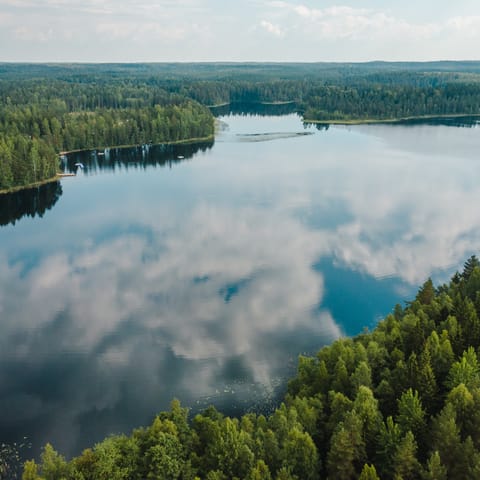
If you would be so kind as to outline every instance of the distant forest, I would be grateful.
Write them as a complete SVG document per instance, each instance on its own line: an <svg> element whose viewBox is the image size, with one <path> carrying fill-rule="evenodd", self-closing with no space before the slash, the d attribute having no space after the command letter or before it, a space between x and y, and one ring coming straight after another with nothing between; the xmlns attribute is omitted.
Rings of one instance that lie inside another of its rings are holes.
<svg viewBox="0 0 480 480"><path fill-rule="evenodd" d="M431 116L480 115L480 62L383 63L374 62L361 64L320 63L316 64L236 64L232 63L198 64L0 64L0 191L33 184L55 176L58 168L58 154L63 151L100 148L115 146L173 142L214 136L214 117L206 107L234 103L268 103L293 102L305 122L343 122L382 121Z"/></svg>
<svg viewBox="0 0 480 480"><path fill-rule="evenodd" d="M139 480L143 479L266 480L379 480L467 480L480 478L480 261L473 256L467 260L461 273L456 273L448 283L435 287L430 279L425 282L414 299L404 307L398 305L371 333L365 332L353 338L343 338L322 349L313 357L300 357L297 376L290 381L284 402L269 417L249 412L240 418L226 417L211 406L190 420L187 409L174 400L170 411L158 414L150 426L134 430L130 436L122 435L111 436L67 462L49 443L45 446L39 463L26 461L22 480Z"/></svg>

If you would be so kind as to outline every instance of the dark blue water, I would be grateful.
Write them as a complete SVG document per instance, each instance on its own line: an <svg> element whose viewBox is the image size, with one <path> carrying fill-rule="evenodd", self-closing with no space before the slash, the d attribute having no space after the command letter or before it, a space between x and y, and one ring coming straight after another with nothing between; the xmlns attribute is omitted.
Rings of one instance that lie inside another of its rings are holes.
<svg viewBox="0 0 480 480"><path fill-rule="evenodd" d="M212 402L230 414L271 406L294 370L298 353L311 353L342 335L351 335L372 327L396 305L409 299L428 276L444 282L480 246L479 128L461 128L455 125L377 125L318 129L304 126L295 114L279 117L223 116L215 143L178 147L150 147L79 154L64 160L66 171L81 161L77 175L45 188L1 199L0 269L0 439L11 441L27 436L34 443L33 452L48 440L63 454L72 455L110 433L126 432L149 421L175 397L196 411Z"/></svg>

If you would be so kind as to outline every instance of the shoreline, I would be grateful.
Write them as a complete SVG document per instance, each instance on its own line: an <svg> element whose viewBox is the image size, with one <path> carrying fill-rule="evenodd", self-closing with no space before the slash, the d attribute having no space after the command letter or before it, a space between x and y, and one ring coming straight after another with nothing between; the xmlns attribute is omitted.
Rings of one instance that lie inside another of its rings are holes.
<svg viewBox="0 0 480 480"><path fill-rule="evenodd" d="M69 177L75 175L62 175L62 172L57 172L56 176L43 180L25 185L17 186L6 189L0 189L0 195L7 194L38 187L51 182L58 181L62 178ZM83 152L98 150L104 150L108 148L120 148L122 149L133 148L141 146L143 144L134 144L130 145L123 145L89 148L66 151L62 151L58 153L59 156ZM201 142L213 141L215 138L215 133L205 137L192 138L170 142L166 142L151 144L152 145L177 145Z"/></svg>
<svg viewBox="0 0 480 480"><path fill-rule="evenodd" d="M351 119L319 120L312 120L303 118L303 123L326 125L351 125L374 124L380 124L391 123L389 124L400 123L405 121L420 120L427 120L455 118L475 117L480 119L480 114L445 114L441 115L432 115L414 116L385 119L374 119L370 118L362 119Z"/></svg>
<svg viewBox="0 0 480 480"><path fill-rule="evenodd" d="M58 172L55 176L44 180L35 182L27 185L17 186L6 189L1 189L0 191L0 195L19 192L19 191L34 188L36 188L46 184L56 182L54 181L59 181L61 177L60 178L59 173Z"/></svg>
<svg viewBox="0 0 480 480"><path fill-rule="evenodd" d="M234 104L240 104L263 105L267 105L278 106L283 105L294 104L297 102L294 100L289 100L285 101L275 101L269 102L265 101L257 102L228 102L212 105L204 105L208 108L218 108L228 106Z"/></svg>
<svg viewBox="0 0 480 480"><path fill-rule="evenodd" d="M210 108L218 108L230 105L232 103L230 102L227 102L218 104L210 105L205 105L205 107Z"/></svg>
<svg viewBox="0 0 480 480"><path fill-rule="evenodd" d="M111 149L122 149L139 147L143 145L155 146L162 145L177 145L193 143L211 141L215 139L215 133L204 137L199 137L191 138L180 140L167 142L138 144L126 144L110 146L99 146L90 148L74 149L75 150L62 151L58 153L59 156L72 154L73 153L77 153L100 150Z"/></svg>
<svg viewBox="0 0 480 480"><path fill-rule="evenodd" d="M420 120L428 120L453 118L464 118L469 117L480 118L480 113L476 114L467 114L454 114L432 115L415 116L385 119L374 119L370 118L360 119L311 120L311 119L302 118L302 122L307 124L322 125L346 125L393 124L409 121ZM60 180L63 176L59 175L59 171L54 177L26 185L12 187L8 189L0 190L0 195L17 192L31 188L35 188L45 184ZM96 147L63 151L58 153L59 156L89 151L100 150L104 150L108 148L114 148L123 149L141 146L143 144L133 144L129 145L123 145ZM204 137L192 138L168 142L156 143L150 145L177 145L201 142L211 141L215 139L215 133ZM292 101L275 103L261 102L259 104L273 104L277 105L295 103ZM219 105L209 106L209 108L213 107L229 105L231 102Z"/></svg>
<svg viewBox="0 0 480 480"><path fill-rule="evenodd" d="M271 105L275 106L284 105L294 104L297 102L294 100L289 100L287 101L275 101L269 102L263 101L265 102L260 102L261 105Z"/></svg>

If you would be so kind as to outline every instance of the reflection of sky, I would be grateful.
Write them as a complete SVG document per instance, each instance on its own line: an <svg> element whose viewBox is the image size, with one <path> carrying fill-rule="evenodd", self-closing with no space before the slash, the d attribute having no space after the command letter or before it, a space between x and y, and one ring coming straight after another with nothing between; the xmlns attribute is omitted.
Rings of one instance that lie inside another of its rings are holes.
<svg viewBox="0 0 480 480"><path fill-rule="evenodd" d="M334 127L313 135L262 142L240 142L235 133L301 132L305 130L295 115L279 118L224 117L230 127L210 150L170 169L121 170L63 180L63 196L44 218L28 219L0 229L0 407L4 413L0 425L5 436L30 434L38 442L52 441L69 454L111 432L126 430L146 422L175 395L188 404L235 386L234 401L241 401L242 385L261 384L269 392L301 351L311 351L344 333L354 334L386 314L395 303L410 298L417 285L430 275L443 279L478 248L480 236L479 192L473 180L478 177L475 161L480 141L479 130L442 127ZM459 146L449 153L448 144Z"/></svg>

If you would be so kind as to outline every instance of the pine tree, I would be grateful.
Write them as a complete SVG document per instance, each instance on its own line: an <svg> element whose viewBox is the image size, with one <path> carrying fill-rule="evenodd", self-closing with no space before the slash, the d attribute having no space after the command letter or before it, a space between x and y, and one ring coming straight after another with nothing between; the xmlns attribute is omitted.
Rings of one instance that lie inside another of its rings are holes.
<svg viewBox="0 0 480 480"><path fill-rule="evenodd" d="M378 442L377 455L377 459L376 463L379 469L382 478L390 478L394 469L394 458L402 437L401 431L398 425L394 422L392 417L390 415L381 426Z"/></svg>
<svg viewBox="0 0 480 480"><path fill-rule="evenodd" d="M430 457L427 463L427 469L423 476L423 480L447 480L447 469L442 465L439 453L438 451L435 451Z"/></svg>
<svg viewBox="0 0 480 480"><path fill-rule="evenodd" d="M420 357L418 376L416 380L413 384L418 390L426 409L429 413L435 411L437 402L436 399L438 389L434 373L431 364L430 355L428 350L425 348Z"/></svg>
<svg viewBox="0 0 480 480"><path fill-rule="evenodd" d="M460 435L460 431L456 423L455 412L451 405L447 404L436 418L432 421L432 443L433 451L438 451L442 463L446 468L450 476L452 470L455 466L461 452L462 447Z"/></svg>
<svg viewBox="0 0 480 480"><path fill-rule="evenodd" d="M270 471L268 467L263 460L259 460L256 465L249 473L245 478L245 480L271 480L271 476Z"/></svg>
<svg viewBox="0 0 480 480"><path fill-rule="evenodd" d="M417 299L421 304L426 305L430 305L433 300L435 296L435 290L431 278L429 278L422 286L419 291L416 297L416 301Z"/></svg>
<svg viewBox="0 0 480 480"><path fill-rule="evenodd" d="M348 373L345 362L341 356L337 362L335 366L332 383L331 387L334 391L342 393L348 396L350 393L350 382Z"/></svg>
<svg viewBox="0 0 480 480"><path fill-rule="evenodd" d="M365 464L358 480L381 480L378 476L374 465L371 465Z"/></svg>
<svg viewBox="0 0 480 480"><path fill-rule="evenodd" d="M472 255L464 264L464 268L462 274L463 279L468 280L473 271L475 267L480 267L480 262L476 256L477 255Z"/></svg>
<svg viewBox="0 0 480 480"><path fill-rule="evenodd" d="M394 466L395 478L414 480L420 477L421 468L416 456L417 446L413 432L408 431L398 446L394 456Z"/></svg>
<svg viewBox="0 0 480 480"><path fill-rule="evenodd" d="M425 412L422 406L422 404L417 391L413 391L411 388L404 392L398 402L398 414L396 419L400 429L404 435L410 430L414 435L422 444L425 433L426 427Z"/></svg>
<svg viewBox="0 0 480 480"><path fill-rule="evenodd" d="M332 480L349 480L359 473L359 470L365 461L365 446L363 438L362 426L362 422L359 416L354 412L349 412L346 417L344 422L340 423L336 431L331 438L330 449L327 456L327 464L328 478Z"/></svg>

